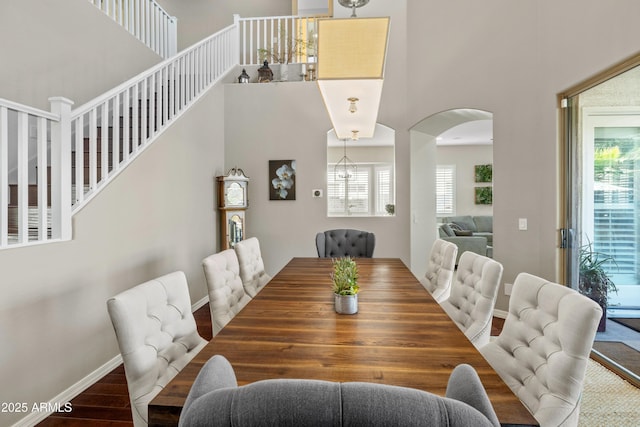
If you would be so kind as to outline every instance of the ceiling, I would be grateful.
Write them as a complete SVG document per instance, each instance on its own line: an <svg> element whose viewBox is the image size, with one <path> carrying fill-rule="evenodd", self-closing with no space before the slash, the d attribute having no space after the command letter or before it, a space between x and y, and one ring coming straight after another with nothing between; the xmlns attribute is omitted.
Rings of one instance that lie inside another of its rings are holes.
<svg viewBox="0 0 640 427"><path fill-rule="evenodd" d="M491 145L493 142L493 120L489 119L476 120L465 122L447 129L436 137L437 145Z"/></svg>

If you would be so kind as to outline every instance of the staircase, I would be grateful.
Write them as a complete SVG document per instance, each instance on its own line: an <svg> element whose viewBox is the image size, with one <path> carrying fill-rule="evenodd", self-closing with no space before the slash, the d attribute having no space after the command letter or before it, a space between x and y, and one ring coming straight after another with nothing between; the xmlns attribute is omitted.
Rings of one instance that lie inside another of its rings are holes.
<svg viewBox="0 0 640 427"><path fill-rule="evenodd" d="M79 211L212 87L239 65L259 65L262 61L257 52L266 49L277 49L290 43L286 39L313 38L317 18L301 17L241 18L236 15L233 24L186 49L91 101L74 109L72 101L61 97L50 98L51 112L0 99L0 250L42 243L71 240L71 216ZM145 14L137 11L139 0L88 0L103 9L115 13L114 18L125 26L136 30L135 20ZM308 50L295 57L296 62L315 62L314 51ZM133 9L133 15L126 14Z"/></svg>
<svg viewBox="0 0 640 427"><path fill-rule="evenodd" d="M71 236L71 217L84 206L153 142L192 105L238 64L237 25L231 25L76 109L71 110L72 102L63 98L51 98L51 113L0 99L0 249L57 241L69 240Z"/></svg>

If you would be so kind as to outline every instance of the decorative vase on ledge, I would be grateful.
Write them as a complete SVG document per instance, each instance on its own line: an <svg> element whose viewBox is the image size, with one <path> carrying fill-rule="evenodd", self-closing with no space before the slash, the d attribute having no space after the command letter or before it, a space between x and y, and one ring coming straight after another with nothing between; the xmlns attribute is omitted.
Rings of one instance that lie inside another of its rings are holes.
<svg viewBox="0 0 640 427"><path fill-rule="evenodd" d="M336 312L340 314L355 314L358 310L358 297L359 287L357 283L358 277L358 268L356 262L349 257L333 259L332 285L334 296L334 307Z"/></svg>
<svg viewBox="0 0 640 427"><path fill-rule="evenodd" d="M280 81L288 81L289 79L289 64L285 63L281 63L283 64L280 64Z"/></svg>

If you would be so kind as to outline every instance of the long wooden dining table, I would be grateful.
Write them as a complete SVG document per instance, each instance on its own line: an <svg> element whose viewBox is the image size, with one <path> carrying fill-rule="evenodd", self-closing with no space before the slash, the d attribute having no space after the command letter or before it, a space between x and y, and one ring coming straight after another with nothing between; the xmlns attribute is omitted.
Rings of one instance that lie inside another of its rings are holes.
<svg viewBox="0 0 640 427"><path fill-rule="evenodd" d="M382 258L357 258L359 273L358 313L351 315L337 314L334 309L330 274L332 270L331 260L319 258L293 258L201 351L149 404L149 426L175 426L191 386L204 363L215 354L222 354L232 363L239 385L272 378L306 378L340 382L363 381L416 388L444 396L451 371L460 363L469 364L476 369L502 425L538 425L535 419L400 259Z"/></svg>

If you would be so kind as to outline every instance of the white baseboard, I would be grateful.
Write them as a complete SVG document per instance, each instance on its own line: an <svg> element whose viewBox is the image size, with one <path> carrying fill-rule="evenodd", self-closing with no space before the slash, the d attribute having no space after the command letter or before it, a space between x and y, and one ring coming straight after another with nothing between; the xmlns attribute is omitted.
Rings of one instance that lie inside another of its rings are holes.
<svg viewBox="0 0 640 427"><path fill-rule="evenodd" d="M493 316L502 319L506 319L508 314L508 312L506 311L495 309L494 308L493 315Z"/></svg>
<svg viewBox="0 0 640 427"><path fill-rule="evenodd" d="M122 363L122 356L119 354L85 377L47 402L48 408L62 407L106 375ZM53 413L53 411L44 412L37 411L29 413L31 414L15 423L12 427L30 427L34 426L42 421Z"/></svg>
<svg viewBox="0 0 640 427"><path fill-rule="evenodd" d="M205 304L209 302L209 298L208 295L196 302L192 305L192 312L194 312L205 305Z"/></svg>
<svg viewBox="0 0 640 427"><path fill-rule="evenodd" d="M122 356L119 354L73 385L56 396L47 403L49 408L62 407L98 381L122 363ZM31 427L41 422L53 413L52 411L39 412L31 412L29 415L12 425L12 427ZM208 295L199 300L192 305L192 312L204 306L209 300Z"/></svg>

